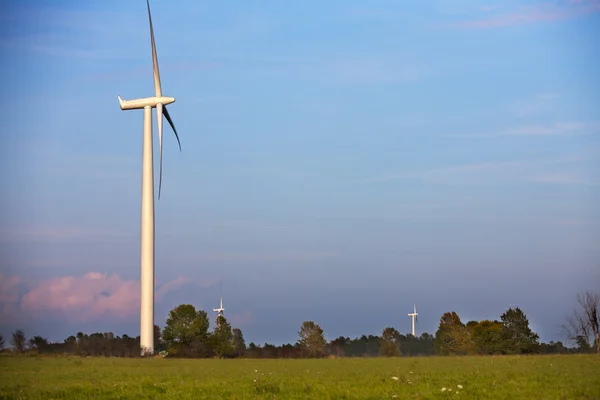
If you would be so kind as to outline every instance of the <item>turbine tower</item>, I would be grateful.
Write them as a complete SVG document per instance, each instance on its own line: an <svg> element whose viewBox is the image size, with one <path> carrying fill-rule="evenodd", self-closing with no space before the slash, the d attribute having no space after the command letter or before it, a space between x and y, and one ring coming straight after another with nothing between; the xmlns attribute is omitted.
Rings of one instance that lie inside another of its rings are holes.
<svg viewBox="0 0 600 400"><path fill-rule="evenodd" d="M417 319L417 315L418 315L416 308L416 303L414 303L413 313L409 313L408 316L410 316L412 319L412 333L413 337L416 337L415 332L415 323Z"/></svg>
<svg viewBox="0 0 600 400"><path fill-rule="evenodd" d="M156 108L160 158L159 175L159 189L158 198L160 199L162 176L162 153L163 113L174 132L181 152L181 146L178 135L172 120L167 110L167 105L175 102L175 98L163 96L161 87L160 78L149 0L146 0L147 4L152 53L155 96L130 100L124 100L118 95L121 110L144 109L143 136L142 177L141 222L141 298L140 321L140 349L142 355L151 355L154 351L154 287L155 283L154 272L154 258L155 254L154 245L155 240L154 227L154 194L152 112L152 108Z"/></svg>

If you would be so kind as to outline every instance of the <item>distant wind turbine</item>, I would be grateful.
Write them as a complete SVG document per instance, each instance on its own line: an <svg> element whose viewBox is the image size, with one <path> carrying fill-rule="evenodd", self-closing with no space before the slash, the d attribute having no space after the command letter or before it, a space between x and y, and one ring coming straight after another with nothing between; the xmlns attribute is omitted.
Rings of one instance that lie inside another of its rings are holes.
<svg viewBox="0 0 600 400"><path fill-rule="evenodd" d="M415 332L415 323L418 319L417 317L418 315L416 307L416 302L414 302L414 304L413 313L409 313L408 316L410 316L412 319L412 336L415 337L416 337Z"/></svg>
<svg viewBox="0 0 600 400"><path fill-rule="evenodd" d="M221 286L221 290L220 303L220 307L218 308L214 308L213 311L217 313L217 324L219 320L219 317L223 316L223 312L226 310L223 308L222 293L222 284Z"/></svg>
<svg viewBox="0 0 600 400"><path fill-rule="evenodd" d="M131 100L124 100L118 95L121 110L144 109L142 180L141 221L141 298L140 321L140 346L142 355L153 354L154 350L154 258L155 254L154 245L155 240L154 227L154 194L152 116L152 108L156 108L160 156L159 179L159 191L158 196L160 200L162 177L162 153L163 113L174 132L181 151L181 146L177 132L166 106L174 102L176 98L163 96L161 87L160 78L149 0L147 0L147 5L151 40L155 96Z"/></svg>

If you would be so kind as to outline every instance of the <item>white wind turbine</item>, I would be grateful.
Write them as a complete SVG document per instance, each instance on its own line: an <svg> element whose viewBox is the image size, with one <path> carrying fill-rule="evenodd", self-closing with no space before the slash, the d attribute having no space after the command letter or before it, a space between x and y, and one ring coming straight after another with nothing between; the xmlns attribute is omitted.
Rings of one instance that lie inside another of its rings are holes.
<svg viewBox="0 0 600 400"><path fill-rule="evenodd" d="M415 332L415 323L418 319L417 317L418 315L416 307L416 302L414 302L414 304L413 313L409 313L408 316L410 316L412 319L412 336L415 337L416 337Z"/></svg>
<svg viewBox="0 0 600 400"><path fill-rule="evenodd" d="M147 5L150 30L152 53L155 96L131 100L124 100L118 95L121 110L144 109L144 117L142 180L141 223L141 298L140 321L140 346L142 355L153 354L154 350L154 257L155 253L154 246L155 237L154 232L154 193L152 115L152 108L156 108L160 156L159 177L159 191L158 196L160 200L162 173L162 153L163 113L174 132L181 150L179 138L171 118L165 106L176 101L173 97L166 97L162 95L159 70L150 9L149 0L147 0Z"/></svg>
<svg viewBox="0 0 600 400"><path fill-rule="evenodd" d="M223 308L222 293L222 285L221 287L220 306L219 308L214 308L213 311L217 313L217 322L219 321L219 317L224 315L223 314L223 312L226 310Z"/></svg>

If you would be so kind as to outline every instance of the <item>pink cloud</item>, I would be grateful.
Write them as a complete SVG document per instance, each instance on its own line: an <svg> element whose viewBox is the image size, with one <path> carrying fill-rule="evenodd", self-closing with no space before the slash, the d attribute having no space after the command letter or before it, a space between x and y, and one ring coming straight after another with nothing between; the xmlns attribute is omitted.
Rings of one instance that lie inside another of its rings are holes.
<svg viewBox="0 0 600 400"><path fill-rule="evenodd" d="M239 314L232 314L228 319L234 329L237 326L243 326L248 324L253 321L253 316L251 312L247 311L244 312Z"/></svg>
<svg viewBox="0 0 600 400"><path fill-rule="evenodd" d="M75 313L86 319L96 317L107 313L118 317L125 317L135 314L139 307L139 282L123 280L116 274L108 277L104 274L93 272L80 277L68 276L48 280L43 282L37 287L22 297L20 306L23 311L34 313L48 311L59 311L69 315Z"/></svg>
<svg viewBox="0 0 600 400"><path fill-rule="evenodd" d="M21 281L19 277L6 277L0 273L0 304L7 303L13 303L17 301L19 296L18 287Z"/></svg>
<svg viewBox="0 0 600 400"><path fill-rule="evenodd" d="M45 280L21 296L19 301L19 285L22 280L18 277L5 277L0 274L0 303L3 317L10 319L18 313L34 316L59 312L71 319L86 321L103 316L109 316L113 318L125 318L138 314L140 305L140 285L138 280L129 280L123 279L117 274L109 275L97 272L91 272L79 277L73 276L66 276ZM180 277L172 281L167 282L159 286L155 293L155 301L161 301L167 293L178 289L190 282L188 278Z"/></svg>
<svg viewBox="0 0 600 400"><path fill-rule="evenodd" d="M156 290L155 295L156 300L159 301L163 298L165 294L176 290L182 287L191 282L190 278L183 277L179 277L172 281L166 283L162 285Z"/></svg>
<svg viewBox="0 0 600 400"><path fill-rule="evenodd" d="M465 28L480 29L500 27L539 22L561 20L591 14L600 11L600 0L570 0L555 4L551 4L540 2L530 6L523 6L512 12L494 15L494 16L459 23L459 26Z"/></svg>

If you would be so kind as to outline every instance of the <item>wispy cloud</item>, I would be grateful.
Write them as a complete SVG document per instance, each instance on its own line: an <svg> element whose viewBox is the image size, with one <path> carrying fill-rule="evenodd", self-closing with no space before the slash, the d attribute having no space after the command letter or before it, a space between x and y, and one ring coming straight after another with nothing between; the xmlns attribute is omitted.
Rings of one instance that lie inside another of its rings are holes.
<svg viewBox="0 0 600 400"><path fill-rule="evenodd" d="M75 78L85 81L93 82L98 81L104 81L127 80L148 77L153 72L148 67L148 65L124 70L121 64L118 68L111 72L96 73L79 75ZM161 62L160 69L166 73L173 73L187 71L209 70L223 67L223 63L216 60L205 60L203 61L181 63L177 63Z"/></svg>
<svg viewBox="0 0 600 400"><path fill-rule="evenodd" d="M69 242L119 240L130 238L121 232L102 229L90 228L74 226L17 226L15 227L7 227L0 229L0 242L11 243L29 243L33 242L46 243Z"/></svg>
<svg viewBox="0 0 600 400"><path fill-rule="evenodd" d="M387 181L411 179L419 179L431 181L437 181L458 174L462 175L475 173L475 174L500 172L512 169L522 164L520 161L510 161L508 162L495 162L471 164L449 166L427 170L411 172L406 172L384 176L367 180L365 183Z"/></svg>
<svg viewBox="0 0 600 400"><path fill-rule="evenodd" d="M14 303L18 301L19 295L19 285L21 281L20 277L16 276L7 277L0 273L0 304L9 303Z"/></svg>
<svg viewBox="0 0 600 400"><path fill-rule="evenodd" d="M593 176L589 174L587 169L577 165L573 168L574 164L597 157L598 151L591 150L584 153L547 159L531 160L520 160L459 165L449 166L426 170L399 173L371 179L362 183L403 180L419 180L431 183L446 184L489 184L535 182L551 184L562 184L596 186L600 181L600 176Z"/></svg>
<svg viewBox="0 0 600 400"><path fill-rule="evenodd" d="M600 131L600 125L594 123L574 122L558 122L556 123L541 125L529 125L508 129L503 131L486 133L444 134L439 135L439 137L450 138L480 138L519 137L537 137L591 134L596 133Z"/></svg>
<svg viewBox="0 0 600 400"><path fill-rule="evenodd" d="M546 113L550 112L556 104L557 99L559 99L559 95L555 93L540 93L536 95L531 99L517 103L515 110L516 115L523 117Z"/></svg>
<svg viewBox="0 0 600 400"><path fill-rule="evenodd" d="M265 252L248 252L238 253L234 252L214 253L206 253L201 255L196 261L199 262L229 262L233 261L240 262L249 262L256 261L260 262L277 261L309 261L329 259L337 257L339 255L334 252L326 252L302 251L298 252L294 251L267 251Z"/></svg>
<svg viewBox="0 0 600 400"><path fill-rule="evenodd" d="M560 0L555 2L538 2L528 6L520 6L511 12L501 13L495 13L494 15L461 22L457 26L461 28L476 29L496 28L548 21L555 21L578 17L595 13L600 11L600 0Z"/></svg>
<svg viewBox="0 0 600 400"><path fill-rule="evenodd" d="M596 176L595 178L589 174L578 172L558 172L554 173L546 173L532 176L526 179L532 182L552 184L574 185L591 186L600 186L600 176Z"/></svg>
<svg viewBox="0 0 600 400"><path fill-rule="evenodd" d="M140 23L145 23L143 17L131 11L126 11L122 9L110 11L105 8L100 10L96 10L70 9L53 6L48 4L34 7L28 6L13 5L4 9L0 21L6 24L13 24L17 25L32 24L38 27L53 27L73 29L81 31L91 31L105 35L110 35L114 37L122 37L124 32L131 34L145 35L147 32L140 32L131 25L132 21ZM143 6L138 9L143 11Z"/></svg>
<svg viewBox="0 0 600 400"><path fill-rule="evenodd" d="M234 314L232 314L228 317L229 321L233 326L234 327L239 326L243 327L249 325L252 321L253 323L254 318L253 314L249 311L245 311L245 312Z"/></svg>
<svg viewBox="0 0 600 400"><path fill-rule="evenodd" d="M0 274L0 288L3 294L0 300L3 318L14 316L17 311L31 318L48 313L61 313L70 319L80 321L87 321L106 316L113 318L126 318L138 314L140 305L140 286L139 281L122 279L118 274L109 275L97 272L90 272L82 276L64 276L42 281L19 296L19 285L23 283L20 277L5 277ZM167 294L193 281L184 277L180 277L172 281L167 282L159 286L155 293L156 302L162 301Z"/></svg>
<svg viewBox="0 0 600 400"><path fill-rule="evenodd" d="M193 279L181 276L176 279L172 281L167 282L158 288L155 293L157 299L161 299L168 293L179 289L189 284Z"/></svg>

